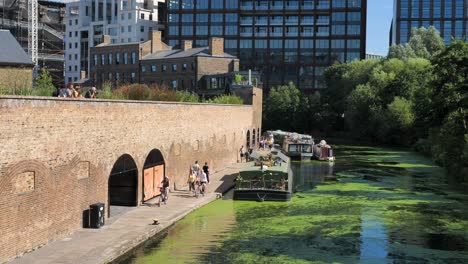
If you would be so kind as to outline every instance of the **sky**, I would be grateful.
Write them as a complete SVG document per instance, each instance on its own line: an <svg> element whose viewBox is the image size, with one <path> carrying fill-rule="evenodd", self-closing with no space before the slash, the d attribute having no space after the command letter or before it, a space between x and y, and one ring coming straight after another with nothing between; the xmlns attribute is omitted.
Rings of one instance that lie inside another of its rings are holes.
<svg viewBox="0 0 468 264"><path fill-rule="evenodd" d="M387 55L388 51L389 41L389 34L393 13L393 0L367 0L368 7L367 14L367 33L366 52L371 53L383 55Z"/></svg>

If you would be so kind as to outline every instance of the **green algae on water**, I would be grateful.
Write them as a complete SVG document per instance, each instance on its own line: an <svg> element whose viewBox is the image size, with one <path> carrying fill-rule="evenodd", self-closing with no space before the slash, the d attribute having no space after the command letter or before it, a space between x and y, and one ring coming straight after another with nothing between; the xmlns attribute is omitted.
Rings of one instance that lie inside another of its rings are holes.
<svg viewBox="0 0 468 264"><path fill-rule="evenodd" d="M297 192L289 203L235 201L229 200L218 200L189 215L174 226L166 238L144 256L136 259L133 263L153 263L161 260L167 263L381 263L468 263L468 195L447 183L444 171L422 156L402 149L389 149L364 146L336 146L337 161L332 165L315 162L293 163L295 183ZM335 181L326 181L326 177L333 177Z"/></svg>

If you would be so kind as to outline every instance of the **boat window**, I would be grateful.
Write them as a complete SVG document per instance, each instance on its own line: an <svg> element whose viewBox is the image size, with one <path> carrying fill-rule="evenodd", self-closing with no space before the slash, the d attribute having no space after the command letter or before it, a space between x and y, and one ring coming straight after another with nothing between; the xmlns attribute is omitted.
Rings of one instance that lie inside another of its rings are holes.
<svg viewBox="0 0 468 264"><path fill-rule="evenodd" d="M292 152L296 152L300 151L300 147L298 145L292 144L290 145L289 146L289 150L287 151Z"/></svg>
<svg viewBox="0 0 468 264"><path fill-rule="evenodd" d="M312 146L310 145L303 145L302 148L304 149L302 149L303 151L301 152L308 153L312 153Z"/></svg>

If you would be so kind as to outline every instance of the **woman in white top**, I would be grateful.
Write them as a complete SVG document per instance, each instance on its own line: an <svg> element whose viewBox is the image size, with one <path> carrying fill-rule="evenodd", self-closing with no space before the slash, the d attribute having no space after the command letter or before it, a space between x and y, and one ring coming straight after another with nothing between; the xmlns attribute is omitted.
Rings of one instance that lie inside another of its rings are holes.
<svg viewBox="0 0 468 264"><path fill-rule="evenodd" d="M207 182L207 177L205 172L202 171L204 170L199 170L197 176L199 183L200 181L201 189L201 190L202 195L205 191L205 187Z"/></svg>

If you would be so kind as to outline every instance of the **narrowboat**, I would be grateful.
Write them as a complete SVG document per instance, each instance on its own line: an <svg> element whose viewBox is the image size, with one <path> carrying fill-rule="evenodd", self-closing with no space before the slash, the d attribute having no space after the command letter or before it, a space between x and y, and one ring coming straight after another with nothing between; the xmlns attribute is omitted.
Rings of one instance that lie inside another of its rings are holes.
<svg viewBox="0 0 468 264"><path fill-rule="evenodd" d="M282 148L284 153L293 160L301 160L299 161L307 160L311 160L313 157L313 151L314 143L313 138L309 135L304 135L295 133L291 133L283 142L283 146Z"/></svg>
<svg viewBox="0 0 468 264"><path fill-rule="evenodd" d="M236 180L236 184L233 195L233 200L268 201L290 201L292 196L293 182L293 177L290 165L290 159L282 153L277 151L272 151L262 155L255 152L250 156L255 159L251 163L250 161L249 166L239 171L239 174Z"/></svg>

